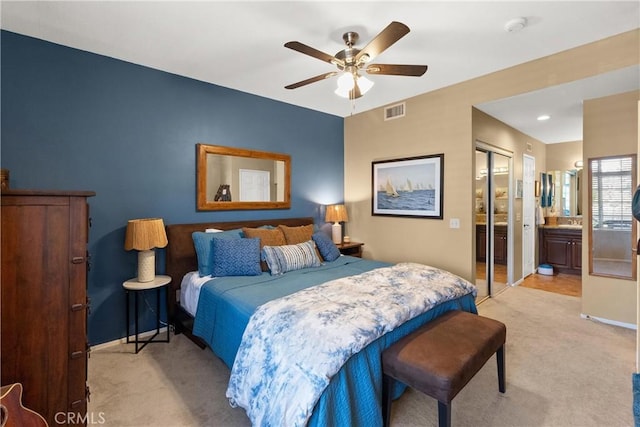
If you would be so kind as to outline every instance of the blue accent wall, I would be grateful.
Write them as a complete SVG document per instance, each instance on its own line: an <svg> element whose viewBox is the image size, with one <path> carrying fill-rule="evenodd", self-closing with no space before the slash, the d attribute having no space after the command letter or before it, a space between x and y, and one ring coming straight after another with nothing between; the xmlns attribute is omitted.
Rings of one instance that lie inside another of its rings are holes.
<svg viewBox="0 0 640 427"><path fill-rule="evenodd" d="M11 188L75 190L93 190L97 195L89 200L92 220L89 248L92 258L88 284L91 307L88 323L90 344L94 345L123 337L126 333L124 281L136 275L137 253L123 250L126 222L132 218L162 217L165 224L306 216L314 216L318 224L322 222L320 205L343 201L343 119L284 103L9 32L1 31L1 167L10 170ZM200 212L196 210L196 143L203 143L286 153L292 157L291 210ZM154 323L152 314L145 307L144 328L149 330ZM164 250L157 252L158 275L164 271Z"/></svg>

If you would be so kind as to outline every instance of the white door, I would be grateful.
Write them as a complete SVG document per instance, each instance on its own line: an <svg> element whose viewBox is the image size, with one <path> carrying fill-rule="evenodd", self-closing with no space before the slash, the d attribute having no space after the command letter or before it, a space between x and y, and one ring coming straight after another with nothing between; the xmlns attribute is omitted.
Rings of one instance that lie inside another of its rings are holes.
<svg viewBox="0 0 640 427"><path fill-rule="evenodd" d="M523 157L523 228L522 236L523 246L523 278L533 273L535 269L535 235L536 231L535 210L535 158L525 154Z"/></svg>
<svg viewBox="0 0 640 427"><path fill-rule="evenodd" d="M240 176L239 180L240 182L239 201L257 201L261 202L270 201L270 171L257 170L241 169L239 171Z"/></svg>

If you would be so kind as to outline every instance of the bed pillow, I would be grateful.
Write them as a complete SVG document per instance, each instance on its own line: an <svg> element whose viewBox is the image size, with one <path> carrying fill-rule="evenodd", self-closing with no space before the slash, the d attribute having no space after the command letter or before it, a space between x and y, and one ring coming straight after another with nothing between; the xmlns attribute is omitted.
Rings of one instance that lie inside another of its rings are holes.
<svg viewBox="0 0 640 427"><path fill-rule="evenodd" d="M212 276L216 277L231 276L253 276L262 274L260 262L260 240L256 238L226 239L217 239L215 238L211 240L212 269Z"/></svg>
<svg viewBox="0 0 640 427"><path fill-rule="evenodd" d="M278 228L281 230L285 237L287 245L292 245L302 243L311 240L314 232L314 224L309 224L304 226L298 226L292 227L283 225L279 225Z"/></svg>
<svg viewBox="0 0 640 427"><path fill-rule="evenodd" d="M324 260L330 262L335 260L340 257L340 252L336 245L334 244L332 240L326 233L320 231L312 234L312 239L315 243L317 248L321 255Z"/></svg>
<svg viewBox="0 0 640 427"><path fill-rule="evenodd" d="M321 263L316 253L315 243L310 240L306 242L294 245L272 246L264 246L261 251L262 255L262 259L266 262L272 275L279 275L289 271L297 270L309 267L319 267Z"/></svg>
<svg viewBox="0 0 640 427"><path fill-rule="evenodd" d="M243 233L246 238L259 238L260 240L261 246L269 245L270 246L274 246L285 245L286 243L285 237L281 230L277 228L249 228L245 227L241 229Z"/></svg>
<svg viewBox="0 0 640 427"><path fill-rule="evenodd" d="M292 227L284 225L277 226L282 230L286 240L286 244L290 245L302 243L307 241L312 240L312 236L315 230L314 224L310 224L302 226L296 226ZM317 255L321 262L324 260L322 253L316 247Z"/></svg>
<svg viewBox="0 0 640 427"><path fill-rule="evenodd" d="M211 275L211 266L212 262L211 255L211 242L214 238L219 239L240 239L242 231L241 229L235 229L231 230L214 232L193 232L192 237L197 258L198 266L198 272L201 277Z"/></svg>
<svg viewBox="0 0 640 427"><path fill-rule="evenodd" d="M260 246L261 250L265 246L275 246L286 245L285 236L279 228L250 228L244 227L242 230L245 237L250 238L260 238ZM262 262L261 265L263 271L269 271L269 268L266 262Z"/></svg>

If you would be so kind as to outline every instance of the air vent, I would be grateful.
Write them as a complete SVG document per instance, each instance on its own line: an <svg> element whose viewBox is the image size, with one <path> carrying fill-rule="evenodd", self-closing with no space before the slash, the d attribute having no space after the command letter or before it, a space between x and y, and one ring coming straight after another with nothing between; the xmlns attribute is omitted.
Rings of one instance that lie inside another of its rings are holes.
<svg viewBox="0 0 640 427"><path fill-rule="evenodd" d="M530 143L526 143L526 149L528 152L532 152L532 144Z"/></svg>
<svg viewBox="0 0 640 427"><path fill-rule="evenodd" d="M386 108L385 107L384 114L384 121L398 118L406 116L405 115L405 104L404 102L402 103L393 105Z"/></svg>

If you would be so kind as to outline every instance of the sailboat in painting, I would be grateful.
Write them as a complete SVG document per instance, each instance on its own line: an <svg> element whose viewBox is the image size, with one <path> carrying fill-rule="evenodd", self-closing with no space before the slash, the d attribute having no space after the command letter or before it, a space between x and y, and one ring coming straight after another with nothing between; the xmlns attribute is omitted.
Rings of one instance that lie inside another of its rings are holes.
<svg viewBox="0 0 640 427"><path fill-rule="evenodd" d="M391 181L388 177L387 179L386 186L386 192L387 196L394 197L399 197L399 195L396 190Z"/></svg>
<svg viewBox="0 0 640 427"><path fill-rule="evenodd" d="M413 192L413 187L412 183L408 178L407 180L405 190L407 192Z"/></svg>

